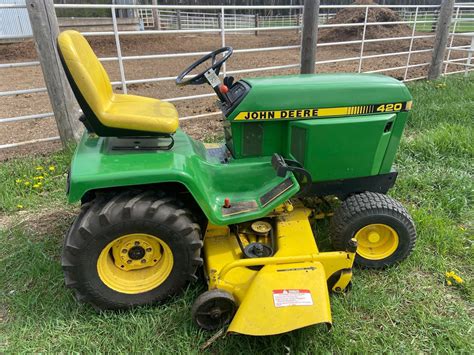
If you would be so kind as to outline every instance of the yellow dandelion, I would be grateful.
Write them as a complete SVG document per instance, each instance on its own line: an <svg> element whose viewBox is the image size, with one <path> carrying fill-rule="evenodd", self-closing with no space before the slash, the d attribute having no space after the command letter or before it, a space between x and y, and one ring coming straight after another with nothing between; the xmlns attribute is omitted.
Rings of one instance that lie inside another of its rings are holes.
<svg viewBox="0 0 474 355"><path fill-rule="evenodd" d="M452 285L452 282L448 280L447 281L447 285L450 286Z"/></svg>
<svg viewBox="0 0 474 355"><path fill-rule="evenodd" d="M457 282L455 283L460 284L464 283L464 280L458 275L453 271L449 271L451 272L446 272L445 275L449 286L450 282L452 285L452 281Z"/></svg>
<svg viewBox="0 0 474 355"><path fill-rule="evenodd" d="M19 209L23 209L24 206L20 204L18 204L17 207Z"/></svg>
<svg viewBox="0 0 474 355"><path fill-rule="evenodd" d="M41 166L37 166L36 169L37 171L41 171L45 169Z"/></svg>
<svg viewBox="0 0 474 355"><path fill-rule="evenodd" d="M44 176L37 176L32 179L36 180L43 180L44 178Z"/></svg>
<svg viewBox="0 0 474 355"><path fill-rule="evenodd" d="M15 181L17 184L22 182L22 179L16 179Z"/></svg>
<svg viewBox="0 0 474 355"><path fill-rule="evenodd" d="M48 167L49 171L53 171L51 172L55 171L56 167L55 169L55 166L51 165L50 167L49 165L49 169Z"/></svg>
<svg viewBox="0 0 474 355"><path fill-rule="evenodd" d="M25 187L26 186L29 186L31 184L29 183L31 182L28 181L24 182Z"/></svg>

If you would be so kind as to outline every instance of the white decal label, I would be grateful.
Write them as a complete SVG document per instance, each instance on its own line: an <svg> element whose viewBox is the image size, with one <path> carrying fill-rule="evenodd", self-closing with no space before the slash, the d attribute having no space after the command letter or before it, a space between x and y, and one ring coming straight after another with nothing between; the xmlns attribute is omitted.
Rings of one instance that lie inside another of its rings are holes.
<svg viewBox="0 0 474 355"><path fill-rule="evenodd" d="M275 307L301 306L309 306L313 305L313 302L310 290L304 289L282 289L278 290L273 290L273 298Z"/></svg>
<svg viewBox="0 0 474 355"><path fill-rule="evenodd" d="M213 88L220 85L220 80L215 71L211 69L204 74L206 78Z"/></svg>

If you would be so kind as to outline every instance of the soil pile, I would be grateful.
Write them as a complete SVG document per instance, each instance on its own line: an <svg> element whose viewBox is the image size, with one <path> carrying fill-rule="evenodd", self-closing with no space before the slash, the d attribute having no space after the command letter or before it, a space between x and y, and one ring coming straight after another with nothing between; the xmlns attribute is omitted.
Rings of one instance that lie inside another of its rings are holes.
<svg viewBox="0 0 474 355"><path fill-rule="evenodd" d="M321 42L330 42L356 40L362 38L363 30L363 26L353 26L349 27L340 27L321 29L319 38ZM367 25L365 39L411 36L412 29L408 25L402 24L389 24L385 25ZM328 24L357 23L364 23L366 8L346 8L337 12L335 17L328 21ZM401 21L400 16L394 11L388 8L369 8L367 22L394 22ZM357 0L352 5L377 5L377 3L371 0Z"/></svg>

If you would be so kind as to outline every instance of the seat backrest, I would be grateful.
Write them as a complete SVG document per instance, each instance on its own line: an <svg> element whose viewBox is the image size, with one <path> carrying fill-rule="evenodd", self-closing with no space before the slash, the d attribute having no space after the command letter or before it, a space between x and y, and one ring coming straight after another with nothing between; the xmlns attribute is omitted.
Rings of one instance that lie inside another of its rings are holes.
<svg viewBox="0 0 474 355"><path fill-rule="evenodd" d="M76 97L84 113L88 119L97 120L110 104L113 93L111 84L108 75L87 41L78 31L68 30L61 33L58 37L58 46L61 59L67 75Z"/></svg>
<svg viewBox="0 0 474 355"><path fill-rule="evenodd" d="M58 39L58 43L64 62L82 95L94 112L99 115L106 107L110 102L111 97L113 93L111 84L108 75L87 41L79 32L70 30L60 33Z"/></svg>

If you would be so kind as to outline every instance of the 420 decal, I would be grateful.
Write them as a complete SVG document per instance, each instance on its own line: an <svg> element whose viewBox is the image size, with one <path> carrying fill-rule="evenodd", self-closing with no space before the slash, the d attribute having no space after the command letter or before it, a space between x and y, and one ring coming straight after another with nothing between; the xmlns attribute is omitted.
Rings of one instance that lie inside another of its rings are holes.
<svg viewBox="0 0 474 355"><path fill-rule="evenodd" d="M327 108L312 108L288 110L262 111L241 112L233 119L238 121L257 120L304 119L319 117L344 116L351 115L355 115L390 112L409 111L412 105L412 101L404 102L372 105Z"/></svg>
<svg viewBox="0 0 474 355"><path fill-rule="evenodd" d="M396 103L392 104L384 104L377 106L376 111L379 112L384 112L399 111L402 109L403 105L402 103Z"/></svg>

